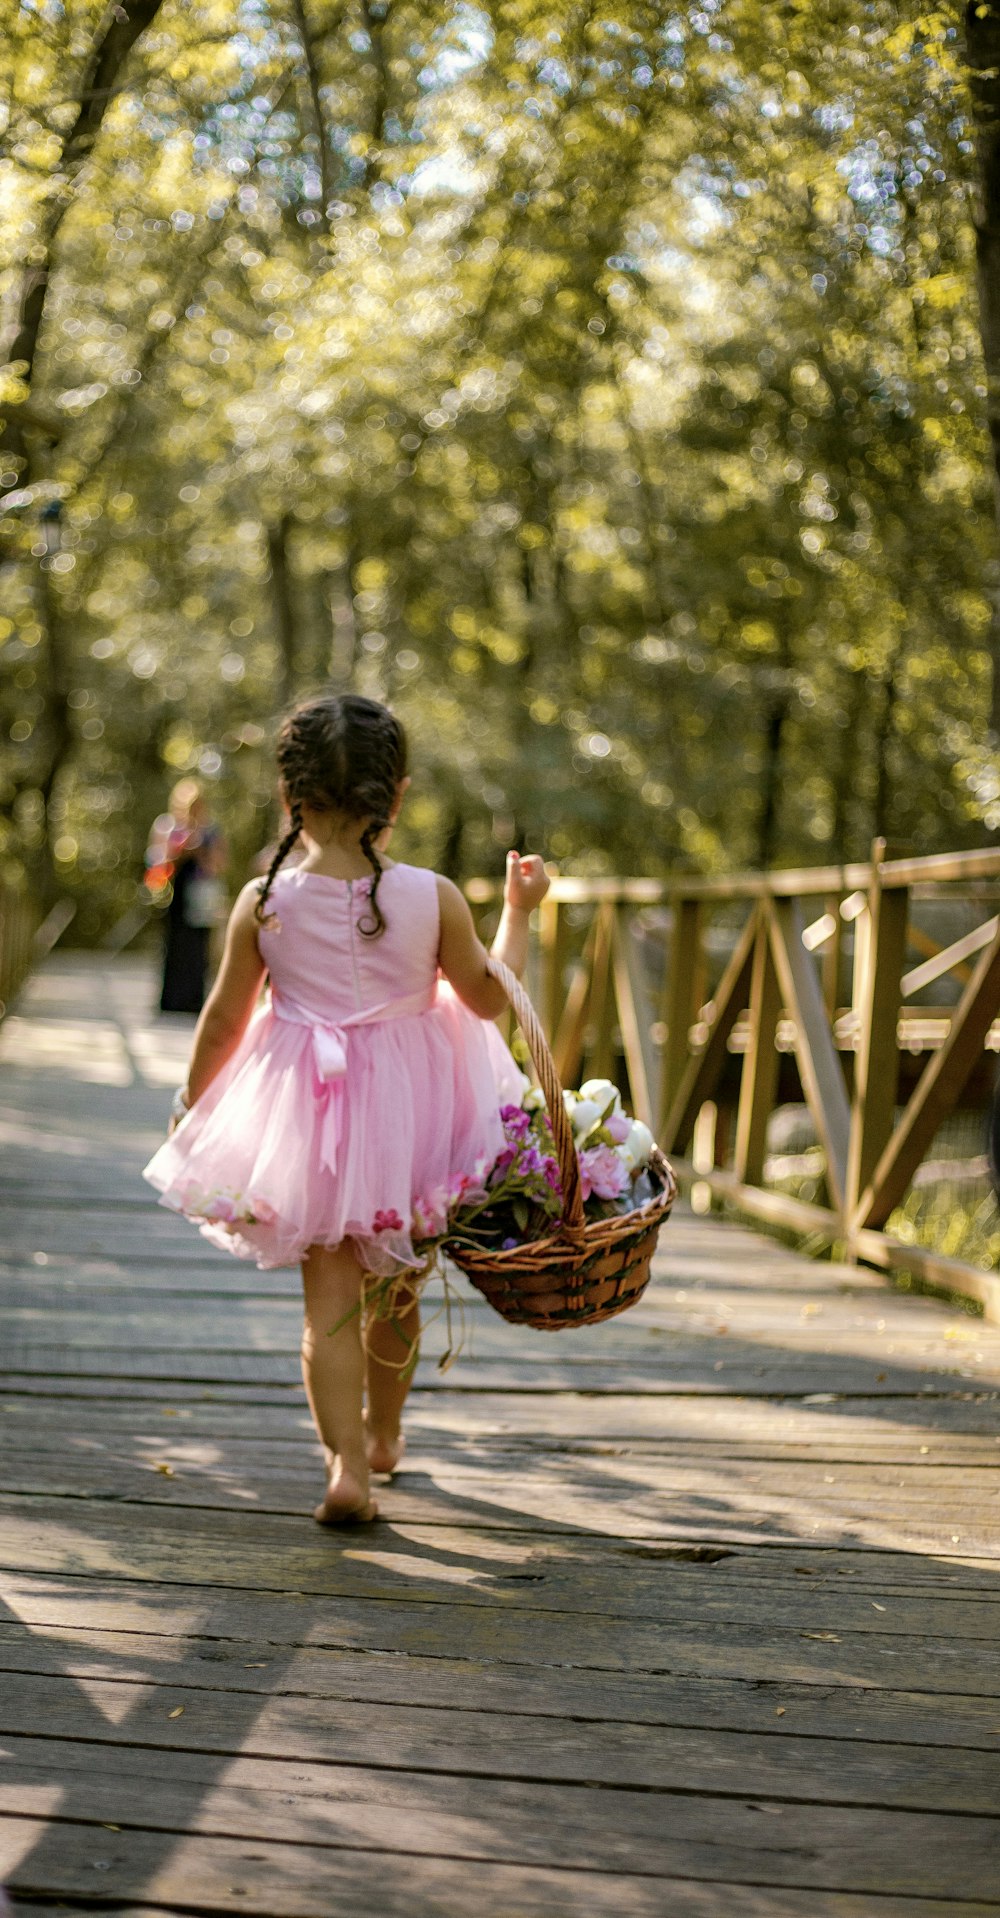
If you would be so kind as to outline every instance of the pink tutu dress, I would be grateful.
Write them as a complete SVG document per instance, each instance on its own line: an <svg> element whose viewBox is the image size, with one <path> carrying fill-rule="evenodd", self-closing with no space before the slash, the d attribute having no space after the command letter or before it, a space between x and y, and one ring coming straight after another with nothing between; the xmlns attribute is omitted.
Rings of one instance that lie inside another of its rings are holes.
<svg viewBox="0 0 1000 1918"><path fill-rule="evenodd" d="M309 1246L352 1241L362 1263L378 1275L421 1263L412 1240L441 1226L449 1185L460 1174L481 1176L505 1145L499 1105L520 1099L525 1082L493 1023L474 1016L438 976L439 918L436 875L399 863L385 870L378 895L387 928L377 940L362 936L356 922L366 914L371 880L346 881L298 868L279 871L268 899L269 921L257 937L271 986L235 1054L144 1170L164 1204L192 1218L211 1241L265 1268L297 1264Z"/></svg>

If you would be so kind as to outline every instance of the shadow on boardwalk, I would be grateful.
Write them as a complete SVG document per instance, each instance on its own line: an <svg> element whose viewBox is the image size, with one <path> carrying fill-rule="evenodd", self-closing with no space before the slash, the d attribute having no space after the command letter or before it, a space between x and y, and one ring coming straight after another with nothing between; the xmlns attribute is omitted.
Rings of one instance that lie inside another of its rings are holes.
<svg viewBox="0 0 1000 1918"><path fill-rule="evenodd" d="M142 969L123 966L97 986L88 961L61 961L42 976L0 1044L3 1363L0 1525L0 1857L16 1906L403 1918L568 1918L579 1913L928 1916L996 1911L1000 1721L997 1386L1000 1334L941 1305L889 1293L867 1274L807 1263L721 1222L678 1217L664 1235L658 1281L637 1310L604 1327L557 1339L519 1334L472 1306L470 1351L445 1375L426 1367L413 1400L409 1468L383 1493L384 1521L364 1534L326 1535L307 1521L318 1463L296 1382L296 1276L238 1270L144 1200L136 1172L155 1137L186 1035L150 1022Z"/></svg>

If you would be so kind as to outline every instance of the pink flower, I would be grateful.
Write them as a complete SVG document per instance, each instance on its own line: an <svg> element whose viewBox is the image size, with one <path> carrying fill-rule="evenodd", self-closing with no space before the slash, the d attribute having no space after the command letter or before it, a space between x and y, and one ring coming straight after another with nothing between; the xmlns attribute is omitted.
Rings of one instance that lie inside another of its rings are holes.
<svg viewBox="0 0 1000 1918"><path fill-rule="evenodd" d="M271 1226L276 1222L277 1214L275 1210L268 1202L261 1200L253 1200L251 1206L254 1222L266 1226Z"/></svg>
<svg viewBox="0 0 1000 1918"><path fill-rule="evenodd" d="M598 1145L587 1149L579 1154L579 1160L583 1195L586 1200L592 1193L599 1198L610 1200L621 1196L629 1182L629 1174L623 1161L611 1146Z"/></svg>
<svg viewBox="0 0 1000 1918"><path fill-rule="evenodd" d="M372 1222L373 1233L377 1234L387 1231L404 1231L404 1223L398 1212L394 1209L377 1211Z"/></svg>
<svg viewBox="0 0 1000 1918"><path fill-rule="evenodd" d="M605 1121L605 1127L614 1143L619 1144L623 1143L628 1136L631 1129L631 1120L622 1112L612 1112Z"/></svg>
<svg viewBox="0 0 1000 1918"><path fill-rule="evenodd" d="M466 1173L456 1173L447 1181L446 1194L449 1205L460 1203L477 1203L486 1199L487 1193L482 1179Z"/></svg>
<svg viewBox="0 0 1000 1918"><path fill-rule="evenodd" d="M427 1239L441 1236L446 1231L448 1202L446 1190L443 1186L436 1188L429 1194L415 1201L413 1208L412 1227L413 1235L419 1239Z"/></svg>
<svg viewBox="0 0 1000 1918"><path fill-rule="evenodd" d="M203 1215L207 1220L230 1223L235 1221L239 1216L239 1209L233 1199L221 1195L217 1195L206 1202L203 1208Z"/></svg>

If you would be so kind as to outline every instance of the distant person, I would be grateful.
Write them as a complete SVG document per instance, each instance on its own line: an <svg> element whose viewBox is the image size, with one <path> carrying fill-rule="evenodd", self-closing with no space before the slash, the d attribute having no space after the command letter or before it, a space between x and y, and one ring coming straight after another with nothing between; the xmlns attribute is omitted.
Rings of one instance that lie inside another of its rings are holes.
<svg viewBox="0 0 1000 1918"><path fill-rule="evenodd" d="M286 719L277 742L281 788L292 821L266 872L242 889L230 919L223 964L196 1031L189 1078L175 1099L176 1128L144 1171L168 1205L197 1222L208 1239L265 1269L301 1264L305 1296L303 1364L307 1395L329 1468L326 1492L314 1515L322 1524L366 1522L376 1517L369 1473L392 1473L403 1451L400 1422L419 1334L419 1309L411 1277L425 1266L413 1239L415 1209L436 1189L493 1161L505 1143L498 1107L524 1083L492 1022L507 1005L461 892L442 875L387 859L386 845L408 785L404 729L386 708L366 698L315 698ZM529 913L549 888L541 859L510 854L495 953L518 974L527 962ZM371 1274L398 1281L392 1317L372 1315L363 1343L360 1307ZM257 1007L264 971L270 974L271 997ZM299 841L305 854L297 868L285 863ZM439 968L453 989L439 988Z"/></svg>
<svg viewBox="0 0 1000 1918"><path fill-rule="evenodd" d="M162 988L159 1003L161 1012L198 1014L205 999L211 932L225 915L226 896L223 878L228 854L220 828L211 821L200 784L192 779L184 779L171 791L168 812L155 820L147 853L147 883L154 892L168 883L171 889L165 916Z"/></svg>

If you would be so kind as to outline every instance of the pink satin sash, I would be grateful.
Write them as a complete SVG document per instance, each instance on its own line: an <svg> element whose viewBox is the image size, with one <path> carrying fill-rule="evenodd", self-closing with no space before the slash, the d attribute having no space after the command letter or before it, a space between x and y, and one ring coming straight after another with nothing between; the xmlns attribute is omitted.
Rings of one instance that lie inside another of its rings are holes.
<svg viewBox="0 0 1000 1918"><path fill-rule="evenodd" d="M384 1001L338 1021L323 1021L272 990L270 1005L273 1015L281 1020L311 1029L314 1064L321 1096L326 1097L321 1132L321 1155L324 1165L332 1172L336 1170L340 1132L340 1113L343 1097L343 1083L347 1072L349 1036L352 1029L419 1015L435 1006L437 995L437 983L399 998Z"/></svg>

